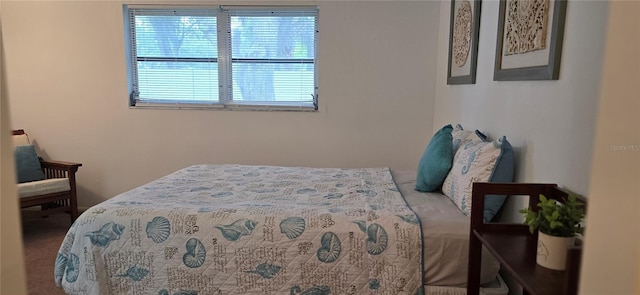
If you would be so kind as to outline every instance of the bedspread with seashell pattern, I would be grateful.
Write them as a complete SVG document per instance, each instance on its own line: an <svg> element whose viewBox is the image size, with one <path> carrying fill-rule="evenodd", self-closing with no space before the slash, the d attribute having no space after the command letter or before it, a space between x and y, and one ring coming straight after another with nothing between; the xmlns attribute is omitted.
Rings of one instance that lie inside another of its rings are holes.
<svg viewBox="0 0 640 295"><path fill-rule="evenodd" d="M422 252L420 222L398 191L388 168L347 169L230 165L193 165L112 198L85 211L70 228L60 248L55 264L55 282L69 294L221 294L416 294L422 291Z"/></svg>

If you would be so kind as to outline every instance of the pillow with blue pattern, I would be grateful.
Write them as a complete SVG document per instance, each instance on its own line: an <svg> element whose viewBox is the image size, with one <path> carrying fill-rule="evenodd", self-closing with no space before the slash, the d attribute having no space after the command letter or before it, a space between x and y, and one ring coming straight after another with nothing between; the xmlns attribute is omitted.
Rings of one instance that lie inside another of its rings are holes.
<svg viewBox="0 0 640 295"><path fill-rule="evenodd" d="M504 136L491 142L471 142L459 147L454 160L453 165L443 184L442 190L444 194L448 196L465 215L469 216L471 212L472 197L471 195L473 182L512 182L514 177L515 163L513 148ZM485 205L483 217L486 222L490 222L505 202L506 196L489 195L485 197Z"/></svg>
<svg viewBox="0 0 640 295"><path fill-rule="evenodd" d="M457 124L452 131L453 149L453 154L455 155L457 151L460 146L464 146L468 144L473 143L483 142L487 141L487 136L481 132L477 130L473 131L468 130L464 130L461 124Z"/></svg>

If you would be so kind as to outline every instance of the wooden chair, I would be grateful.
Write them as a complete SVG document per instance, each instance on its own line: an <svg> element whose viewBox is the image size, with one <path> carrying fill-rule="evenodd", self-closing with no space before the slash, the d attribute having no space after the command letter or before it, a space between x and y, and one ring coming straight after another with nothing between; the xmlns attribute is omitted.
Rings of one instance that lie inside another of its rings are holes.
<svg viewBox="0 0 640 295"><path fill-rule="evenodd" d="M72 224L78 216L77 198L75 173L82 164L69 162L45 160L38 156L41 168L45 176L45 180L39 180L18 184L18 193L20 200L20 205L22 209L36 206L40 206L40 210L22 210L23 217L36 216L47 216L52 213L59 212L65 212L70 213ZM14 146L23 145L29 145L30 142L24 130L12 130Z"/></svg>

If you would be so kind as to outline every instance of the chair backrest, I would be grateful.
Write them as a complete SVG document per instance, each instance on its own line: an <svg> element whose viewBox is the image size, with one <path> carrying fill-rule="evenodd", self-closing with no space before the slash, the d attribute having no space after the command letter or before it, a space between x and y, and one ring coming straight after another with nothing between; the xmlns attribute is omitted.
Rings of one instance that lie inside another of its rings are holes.
<svg viewBox="0 0 640 295"><path fill-rule="evenodd" d="M24 131L23 129L19 129L17 130L13 130L12 133L12 138L14 147L24 145L29 145L30 143L28 136Z"/></svg>

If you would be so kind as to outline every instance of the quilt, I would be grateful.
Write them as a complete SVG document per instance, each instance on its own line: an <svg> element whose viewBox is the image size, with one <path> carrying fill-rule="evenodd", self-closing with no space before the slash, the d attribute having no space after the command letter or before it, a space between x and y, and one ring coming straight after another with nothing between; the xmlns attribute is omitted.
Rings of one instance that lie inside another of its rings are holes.
<svg viewBox="0 0 640 295"><path fill-rule="evenodd" d="M388 168L346 169L232 165L195 165L180 170L110 199L87 210L73 224L63 240L55 262L55 282L69 294L138 294L171 295L201 294L296 294L311 295L334 294L416 294L422 292L422 251L420 221L401 196Z"/></svg>

